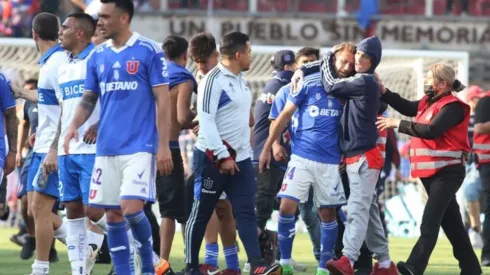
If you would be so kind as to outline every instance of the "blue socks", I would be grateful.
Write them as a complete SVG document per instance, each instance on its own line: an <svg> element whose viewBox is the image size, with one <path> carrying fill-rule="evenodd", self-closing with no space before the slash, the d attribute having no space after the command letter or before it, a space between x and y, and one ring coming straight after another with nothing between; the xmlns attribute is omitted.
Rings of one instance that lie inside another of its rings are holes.
<svg viewBox="0 0 490 275"><path fill-rule="evenodd" d="M334 252L334 248L336 241L338 230L337 220L330 222L322 222L321 225L322 229L321 230L321 243L322 247L320 259L318 267L322 268L326 268L326 264L332 257Z"/></svg>
<svg viewBox="0 0 490 275"><path fill-rule="evenodd" d="M291 260L292 248L295 235L295 215L283 215L281 214L279 218L278 229L278 236L279 246L281 254L281 264L287 265L291 265Z"/></svg>
<svg viewBox="0 0 490 275"><path fill-rule="evenodd" d="M126 231L127 224L125 221L118 223L113 223L107 222L107 230L108 245L110 252L113 264L116 274L121 275L131 275L130 263L130 250L129 243Z"/></svg>
<svg viewBox="0 0 490 275"><path fill-rule="evenodd" d="M239 266L238 254L237 247L238 246L234 245L230 247L224 247L224 252L226 264L228 269L232 270L237 271L240 269Z"/></svg>
<svg viewBox="0 0 490 275"><path fill-rule="evenodd" d="M142 274L155 274L153 263L153 246L151 226L146 216L142 210L132 215L124 215L129 224L132 230L133 235L135 240L141 244L139 250L142 262ZM119 274L116 270L116 274L120 275Z"/></svg>
<svg viewBox="0 0 490 275"><path fill-rule="evenodd" d="M206 244L205 247L205 257L204 264L213 265L211 266L218 267L218 259L219 247L217 243L213 243L209 244Z"/></svg>

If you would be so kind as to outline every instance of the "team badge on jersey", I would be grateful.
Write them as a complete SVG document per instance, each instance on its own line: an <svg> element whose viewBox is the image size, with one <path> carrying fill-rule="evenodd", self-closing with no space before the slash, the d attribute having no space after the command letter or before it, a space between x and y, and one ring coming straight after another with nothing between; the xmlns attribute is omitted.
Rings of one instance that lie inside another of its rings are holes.
<svg viewBox="0 0 490 275"><path fill-rule="evenodd" d="M104 63L103 65L102 63L99 67L100 74L101 73L103 73L105 69Z"/></svg>
<svg viewBox="0 0 490 275"><path fill-rule="evenodd" d="M132 75L137 73L138 71L139 65L139 61L135 61L133 60L131 61L127 61L126 65L126 69L128 73Z"/></svg>

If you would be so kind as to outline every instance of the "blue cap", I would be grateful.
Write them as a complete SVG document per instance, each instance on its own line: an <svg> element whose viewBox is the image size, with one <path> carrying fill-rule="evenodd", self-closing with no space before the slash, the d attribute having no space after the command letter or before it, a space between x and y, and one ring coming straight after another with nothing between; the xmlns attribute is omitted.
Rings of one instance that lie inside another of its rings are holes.
<svg viewBox="0 0 490 275"><path fill-rule="evenodd" d="M284 70L284 66L293 64L296 62L294 52L289 50L282 50L275 53L271 60L271 63L274 69L279 71Z"/></svg>

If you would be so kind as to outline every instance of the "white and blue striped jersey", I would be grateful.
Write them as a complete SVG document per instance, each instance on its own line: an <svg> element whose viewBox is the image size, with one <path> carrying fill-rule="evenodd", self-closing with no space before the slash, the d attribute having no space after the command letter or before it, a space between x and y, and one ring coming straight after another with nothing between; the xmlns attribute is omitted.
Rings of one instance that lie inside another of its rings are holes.
<svg viewBox="0 0 490 275"><path fill-rule="evenodd" d="M61 128L61 132L58 153L60 155L65 155L65 151L63 149L63 141L67 133L69 127L75 115L76 109L82 98L84 90L84 82L86 77L87 67L87 61L92 51L96 47L92 44L88 44L90 45L75 57L70 54L69 58L66 62L60 69L59 74L59 81L61 97L60 99L62 107ZM96 154L96 144L91 145L84 142L82 138L78 141L72 139L69 146L69 150L70 154ZM99 120L100 112L100 106L98 102L92 114L89 118L78 130L78 136L82 137L88 128Z"/></svg>
<svg viewBox="0 0 490 275"><path fill-rule="evenodd" d="M58 74L59 68L61 68L68 58L67 54L58 43L45 53L41 58L39 62L40 68L38 84L38 127L36 133L36 138L33 150L37 153L47 153L55 137L60 116L61 110L58 100L60 95L59 91Z"/></svg>
<svg viewBox="0 0 490 275"><path fill-rule="evenodd" d="M87 76L84 83L84 90L99 94L100 104L100 116L97 141L97 156L112 156L133 154L141 152L156 153L158 146L158 138L156 124L156 102L153 93L153 87L169 84L166 60L162 50L157 43L134 32L124 46L120 48L114 48L111 40L98 46L89 58L87 66Z"/></svg>
<svg viewBox="0 0 490 275"><path fill-rule="evenodd" d="M235 75L227 69L220 63L216 67L206 74L200 83L198 89L197 110L200 128L196 147L202 151L210 150L220 159L228 157L229 153L222 141L225 141L237 152L236 161L241 161L251 157L252 150L250 144L250 128L249 124L251 105L252 100L250 90L246 83L242 73Z"/></svg>

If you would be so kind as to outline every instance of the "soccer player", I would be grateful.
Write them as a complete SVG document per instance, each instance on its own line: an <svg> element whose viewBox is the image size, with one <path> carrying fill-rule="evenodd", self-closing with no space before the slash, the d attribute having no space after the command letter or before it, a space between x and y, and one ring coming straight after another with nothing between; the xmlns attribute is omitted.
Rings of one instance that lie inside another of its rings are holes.
<svg viewBox="0 0 490 275"><path fill-rule="evenodd" d="M161 237L160 246L160 258L168 262L175 232L175 220L183 225L187 221L185 197L185 185L184 168L178 139L182 129L192 128L191 122L194 117L192 114L179 112L179 110L190 108L190 100L193 92L197 90L197 84L193 76L185 67L187 63L187 57L188 43L184 38L170 34L165 40L163 44L164 53L167 58L167 68L169 76L170 102L171 109L170 134L170 145L174 167L171 173L167 176L157 176L157 194L162 221L160 227L160 233Z"/></svg>
<svg viewBox="0 0 490 275"><path fill-rule="evenodd" d="M32 26L33 30L33 38L42 56L39 62L40 68L38 90L27 90L13 86L14 96L23 98L32 102L38 103L39 126L36 134L32 160L28 173L28 181L27 185L28 199L35 221L36 251L36 259L32 267L32 275L49 274L49 254L53 236L65 244L66 232L66 226L61 218L51 212L59 195L59 180L56 166L48 163L57 158L57 150L50 149L54 139L60 115L60 109L57 95L59 95L58 70L67 59L67 55L58 43L59 19L55 15L48 13L39 13L33 20Z"/></svg>
<svg viewBox="0 0 490 275"><path fill-rule="evenodd" d="M342 116L340 125L342 129L340 144L345 157L346 169L349 178L350 194L348 202L348 218L343 239L343 256L338 260L328 262L328 269L332 272L342 272L350 274L353 270L353 265L358 259L362 244L365 239L368 249L374 253L377 260L373 269L373 274L396 274L397 270L390 258L388 243L380 218L375 189L383 164L383 157L376 143L379 135L375 124L380 105L380 88L373 74L375 69L381 60L382 48L380 40L376 37L372 37L362 40L358 45L355 54L355 69L358 74L356 76L344 79L335 79L343 76L345 72L337 70L334 65L337 61L339 52L337 47L325 56L321 66L323 85L328 93L346 100L345 112ZM311 69L319 64L306 69Z"/></svg>
<svg viewBox="0 0 490 275"><path fill-rule="evenodd" d="M83 94L83 84L86 76L87 60L95 46L90 42L96 27L96 23L90 15L83 13L73 13L68 15L62 26L59 34L62 47L70 53L69 58L59 71L59 81L61 96L60 100L62 111L57 133L51 148L57 150L60 180L60 200L65 204L68 224L67 236L68 256L71 264L72 274L89 274L95 262L95 257L103 242L104 235L91 231L87 231L85 212L90 212L90 218L97 223L104 215L103 209L87 209L92 170L94 165L95 155L95 145L90 145L81 141L71 141L69 145L70 156L63 151L63 142L58 142L59 138L63 140ZM91 125L98 120L100 107L98 105L88 121L78 130L82 133ZM90 264L86 265L87 257L89 250L92 257Z"/></svg>
<svg viewBox="0 0 490 275"><path fill-rule="evenodd" d="M255 177L251 160L250 135L250 121L251 95L242 72L248 70L251 63L251 47L248 36L239 32L232 32L223 37L220 44L220 52L223 60L205 76L199 86L197 106L200 128L194 156L196 185L195 199L186 230L186 274L200 274L199 267L199 252L206 225L223 191L225 191L232 205L237 222L239 233L252 266L252 274L281 274L281 266L276 264L269 266L265 265L261 256L255 222L254 199L256 188Z"/></svg>
<svg viewBox="0 0 490 275"><path fill-rule="evenodd" d="M285 275L294 273L291 258L292 247L295 234L295 224L294 215L298 203L307 201L310 187L313 187L315 201L318 208L322 224L321 237L322 250L316 274L328 274L325 263L332 258L337 232L336 207L346 205L346 199L340 179L339 166L341 162L341 154L338 142L338 124L343 108L341 101L327 94L321 84L319 72L305 77L304 81L295 92L291 92L284 108L272 125L269 136L260 155L259 164L260 173L270 167L271 156L269 152L277 139L295 112L297 112L297 121L302 121L293 127L295 127L292 139L292 155L283 182L281 189L278 194L281 199L278 233L279 245L281 252L281 264ZM347 67L352 63L353 55L346 44L341 56L346 62Z"/></svg>
<svg viewBox="0 0 490 275"><path fill-rule="evenodd" d="M230 202L227 198L225 192L223 192L207 225L204 237L205 239L205 256L204 263L200 265L200 270L202 274L207 274L211 275L218 272L218 257L219 253L218 238L218 231L221 239L225 256L225 260L227 268L221 272L228 275L232 275L239 272L238 252L238 248L236 244L236 228ZM215 38L209 33L200 33L193 37L190 42L190 48L189 50L191 59L196 63L197 69L197 83L210 71L217 66L219 54L218 53ZM191 211L194 194L195 177L193 175L187 180L188 210ZM178 111L183 116L189 118L196 115L183 100L183 104L179 104ZM199 130L199 124L194 129ZM187 98L191 98L190 94Z"/></svg>
<svg viewBox="0 0 490 275"><path fill-rule="evenodd" d="M67 146L73 138L78 139L78 129L87 121L94 110L100 97L101 111L98 131L96 156L89 195L89 204L106 210L108 232L108 242L115 271L119 275L131 275L129 241L125 231L128 223L139 246L139 250L142 261L142 275L155 274L153 263L152 234L149 222L143 211L145 201L153 202L155 195L155 161L160 172L166 175L173 169L168 138L169 126L168 87L167 64L162 51L156 43L130 30L130 24L134 11L134 3L129 0L102 0L102 6L99 13L99 25L101 33L109 41L98 46L87 62L87 74L84 84L84 94L65 138L65 151L69 151Z"/></svg>
<svg viewBox="0 0 490 275"><path fill-rule="evenodd" d="M320 261L321 245L321 228L318 216L318 212L313 204L313 190L310 186L309 196L307 201L303 203L299 203L300 215L307 228L313 247L313 253L317 261ZM283 139L287 140L283 145L276 143L273 144L272 151L274 159L278 160L285 159L289 162L289 158L291 151L291 146L290 142L291 138L294 134L293 129L293 124L297 125L295 116L293 116L286 130L283 135ZM275 96L269 114L269 119L272 125L286 105L291 89L291 85L287 84L279 89L279 90ZM320 57L320 53L319 49L308 47L303 47L296 54L296 65L299 67L305 64L318 60ZM295 271L300 271L293 260L292 260ZM281 186L282 184L282 177L281 179Z"/></svg>

